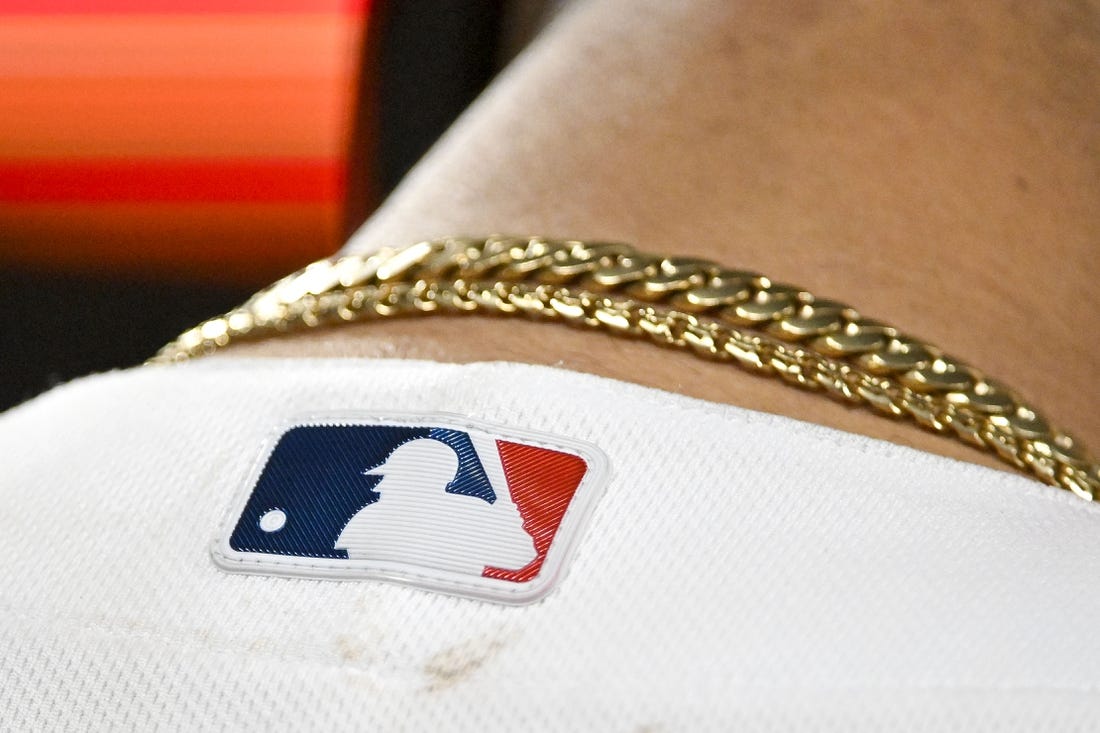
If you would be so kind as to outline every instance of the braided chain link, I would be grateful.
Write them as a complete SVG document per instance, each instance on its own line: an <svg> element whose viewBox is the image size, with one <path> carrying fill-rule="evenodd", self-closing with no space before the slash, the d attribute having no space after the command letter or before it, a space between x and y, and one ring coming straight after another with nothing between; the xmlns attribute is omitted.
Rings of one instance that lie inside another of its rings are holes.
<svg viewBox="0 0 1100 733"><path fill-rule="evenodd" d="M801 288L775 283L759 273L730 269L702 259L653 256L625 244L556 240L533 237L492 237L483 239L449 238L361 255L349 255L319 261L257 293L242 306L188 330L158 352L150 363L177 362L208 354L236 340L260 338L298 327L416 314L486 311L560 321L626 336L642 337L710 359L734 363L756 373L773 375L804 389L821 391L844 402L866 405L890 416L909 418L926 428L993 452L1003 461L1089 500L1100 497L1100 467L1069 434L1052 428L1041 414L1012 390L927 343L908 336L889 325L865 318L847 304L817 297Z"/></svg>

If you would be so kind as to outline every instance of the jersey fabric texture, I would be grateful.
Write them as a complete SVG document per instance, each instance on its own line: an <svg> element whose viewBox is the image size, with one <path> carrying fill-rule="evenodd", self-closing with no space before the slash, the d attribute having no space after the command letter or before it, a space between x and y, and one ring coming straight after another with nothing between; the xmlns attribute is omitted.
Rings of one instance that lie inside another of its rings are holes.
<svg viewBox="0 0 1100 733"><path fill-rule="evenodd" d="M287 729L610 730L1085 730L1100 716L1100 641L1092 616L1100 601L1099 508L1032 480L813 425L558 369L502 363L459 365L380 360L253 360L222 358L174 367L146 367L79 380L0 416L0 730L279 728ZM394 410L437 412L566 436L598 446L609 458L611 475L556 589L538 604L509 607L380 582L349 582L228 574L212 563L210 551L267 438L291 420L317 413Z"/></svg>

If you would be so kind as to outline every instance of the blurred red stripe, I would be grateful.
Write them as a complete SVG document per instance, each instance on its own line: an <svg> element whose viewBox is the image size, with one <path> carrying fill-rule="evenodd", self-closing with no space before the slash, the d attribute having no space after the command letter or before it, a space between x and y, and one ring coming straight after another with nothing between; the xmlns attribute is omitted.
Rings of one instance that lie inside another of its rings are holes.
<svg viewBox="0 0 1100 733"><path fill-rule="evenodd" d="M41 15L96 15L114 13L139 14L192 14L209 13L226 14L249 13L265 14L288 13L337 13L360 14L369 10L372 0L0 0L0 14Z"/></svg>
<svg viewBox="0 0 1100 733"><path fill-rule="evenodd" d="M345 163L335 159L308 160L157 160L0 162L0 203L93 202L313 202L336 201L343 197L345 186Z"/></svg>

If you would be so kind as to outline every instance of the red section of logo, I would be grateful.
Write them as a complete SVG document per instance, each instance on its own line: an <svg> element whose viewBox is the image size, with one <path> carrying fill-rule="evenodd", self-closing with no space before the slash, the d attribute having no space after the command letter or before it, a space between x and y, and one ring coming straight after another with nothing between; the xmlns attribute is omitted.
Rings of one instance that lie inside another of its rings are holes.
<svg viewBox="0 0 1100 733"><path fill-rule="evenodd" d="M537 576L564 516L581 481L587 470L587 463L578 456L529 445L496 440L511 496L522 517L524 530L533 538L537 556L530 564L517 570L510 570L488 567L483 571L483 577L518 582L528 581Z"/></svg>

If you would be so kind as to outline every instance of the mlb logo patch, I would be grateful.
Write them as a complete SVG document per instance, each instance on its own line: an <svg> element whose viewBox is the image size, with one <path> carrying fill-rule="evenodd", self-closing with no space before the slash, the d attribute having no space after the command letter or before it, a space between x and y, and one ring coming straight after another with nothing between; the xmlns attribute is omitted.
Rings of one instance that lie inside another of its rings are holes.
<svg viewBox="0 0 1100 733"><path fill-rule="evenodd" d="M345 580L388 580L459 595L511 603L531 602L547 594L564 570L564 565L607 474L607 458L596 447L572 440L439 415L315 419L291 425L274 440L257 465L212 552L216 564L228 571Z"/></svg>

